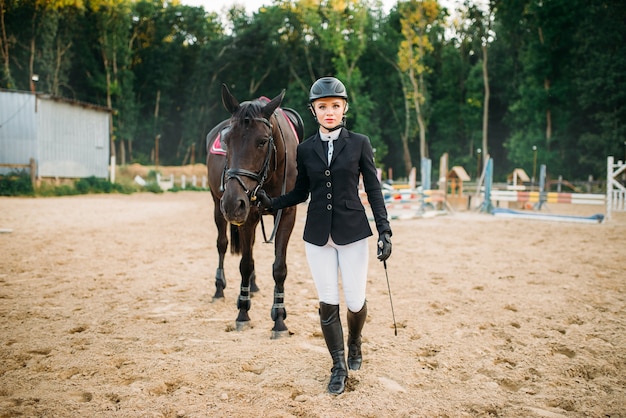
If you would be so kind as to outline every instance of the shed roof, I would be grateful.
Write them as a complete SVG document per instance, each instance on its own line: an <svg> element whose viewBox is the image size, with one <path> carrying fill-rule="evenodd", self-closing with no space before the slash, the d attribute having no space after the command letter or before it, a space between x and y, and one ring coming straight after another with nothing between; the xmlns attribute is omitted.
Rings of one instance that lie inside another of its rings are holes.
<svg viewBox="0 0 626 418"><path fill-rule="evenodd" d="M471 179L464 168L461 166L454 166L450 171L448 174L448 179L452 178L456 178L462 181L470 181Z"/></svg>
<svg viewBox="0 0 626 418"><path fill-rule="evenodd" d="M113 112L113 109L103 106L78 100L72 99L67 98L50 94L39 92L32 93L32 92L20 90L12 90L8 89L0 88L0 93L12 93L29 94L33 94L39 99L49 100L66 103L83 107L84 108L108 112L110 113Z"/></svg>
<svg viewBox="0 0 626 418"><path fill-rule="evenodd" d="M528 182L531 180L530 179L526 172L521 168L515 168L513 171L507 178L511 182L516 175L518 179L523 182Z"/></svg>

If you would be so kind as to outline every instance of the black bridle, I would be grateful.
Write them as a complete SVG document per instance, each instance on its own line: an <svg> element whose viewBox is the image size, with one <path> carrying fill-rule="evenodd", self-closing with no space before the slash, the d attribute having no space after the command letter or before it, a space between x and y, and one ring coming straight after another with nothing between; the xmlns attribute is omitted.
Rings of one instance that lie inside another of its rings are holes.
<svg viewBox="0 0 626 418"><path fill-rule="evenodd" d="M260 171L256 173L252 171L241 168L229 168L225 164L221 182L220 189L223 193L225 185L229 180L233 179L237 180L246 194L251 200L255 200L257 191L263 187L268 175L272 153L276 154L276 147L272 133L272 125L267 118L257 117L255 118L245 118L244 121L255 121L264 123L270 130L270 136L268 140L268 147L263 164ZM252 191L247 188L242 180L241 176L250 178L256 181L257 185ZM274 171L277 167L277 159L274 157Z"/></svg>
<svg viewBox="0 0 626 418"><path fill-rule="evenodd" d="M226 163L221 178L220 191L223 192L226 184L229 180L234 179L240 184L245 193L252 202L256 201L256 192L263 187L268 176L272 154L274 154L274 171L277 171L277 151L273 135L273 126L268 119L261 117L256 117L252 118L246 117L243 122L249 123L251 121L255 121L263 123L270 129L270 136L268 140L268 147L261 170L257 173L241 168L228 168ZM282 214L282 209L279 209L276 214L273 231L269 239L267 239L262 215L260 217L261 225L265 243L271 243L276 233ZM281 194L284 194L286 190L287 172L287 149L285 143L285 161L283 181ZM251 178L258 184L251 191L246 187L241 176ZM282 136L282 130L279 123L278 126Z"/></svg>

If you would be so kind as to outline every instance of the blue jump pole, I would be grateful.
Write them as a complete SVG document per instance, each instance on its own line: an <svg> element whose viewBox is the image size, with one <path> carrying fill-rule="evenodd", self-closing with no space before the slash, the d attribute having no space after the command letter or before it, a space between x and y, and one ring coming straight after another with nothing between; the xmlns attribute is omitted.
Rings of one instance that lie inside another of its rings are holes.
<svg viewBox="0 0 626 418"><path fill-rule="evenodd" d="M493 178L493 160L489 156L485 169L485 179L484 177L485 184L485 188L484 199L482 203L480 208L480 212L492 213L494 208L491 201L491 193Z"/></svg>
<svg viewBox="0 0 626 418"><path fill-rule="evenodd" d="M426 192L428 190L430 190L431 182L432 161L427 158L421 158L421 168L420 172L421 176L421 185L422 187L420 207L422 212L425 211L427 203L425 202Z"/></svg>
<svg viewBox="0 0 626 418"><path fill-rule="evenodd" d="M536 209L541 210L542 206L547 203L547 193L545 189L546 177L546 166L547 165L543 164L540 167L540 172L539 193L540 191L539 201L535 206Z"/></svg>

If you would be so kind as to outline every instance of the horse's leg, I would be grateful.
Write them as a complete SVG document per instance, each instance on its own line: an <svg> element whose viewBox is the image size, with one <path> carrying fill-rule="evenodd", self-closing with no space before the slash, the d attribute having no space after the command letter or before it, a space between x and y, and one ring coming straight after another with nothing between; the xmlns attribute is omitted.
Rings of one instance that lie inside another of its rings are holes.
<svg viewBox="0 0 626 418"><path fill-rule="evenodd" d="M236 321L236 327L237 331L241 331L250 327L250 319L248 312L251 306L250 278L254 275L253 245L254 241L254 233L258 219L255 221L254 217L251 213L244 226L240 227L241 251L242 256L240 263L241 284L240 289L240 293L237 304L239 311Z"/></svg>
<svg viewBox="0 0 626 418"><path fill-rule="evenodd" d="M256 283L256 275L254 270L253 270L250 277L250 290L252 293L253 294L260 291L258 290L260 290Z"/></svg>
<svg viewBox="0 0 626 418"><path fill-rule="evenodd" d="M224 270L224 259L228 246L227 223L222 214L219 207L219 200L215 201L214 220L218 230L217 247L219 260L215 278L215 284L216 290L213 297L213 301L224 299L224 290L226 287L226 280Z"/></svg>
<svg viewBox="0 0 626 418"><path fill-rule="evenodd" d="M295 222L296 208L292 207L283 210L281 221L275 237L275 259L273 265L273 277L275 282L274 293L274 300L271 312L271 317L274 322L274 326L272 329L272 339L280 338L285 336L289 336L289 331L284 321L287 315L284 302L285 293L284 288L284 284L287 274L286 255L287 247Z"/></svg>

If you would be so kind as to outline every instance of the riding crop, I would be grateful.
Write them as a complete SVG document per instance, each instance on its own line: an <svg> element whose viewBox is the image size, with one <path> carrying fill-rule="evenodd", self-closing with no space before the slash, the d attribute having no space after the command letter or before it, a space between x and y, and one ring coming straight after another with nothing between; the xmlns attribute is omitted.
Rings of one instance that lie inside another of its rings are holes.
<svg viewBox="0 0 626 418"><path fill-rule="evenodd" d="M394 333L396 337L397 335L397 327L396 323L395 316L392 299L387 269L386 259L385 261L384 259L383 263L387 282L389 295L393 320L394 326Z"/></svg>

